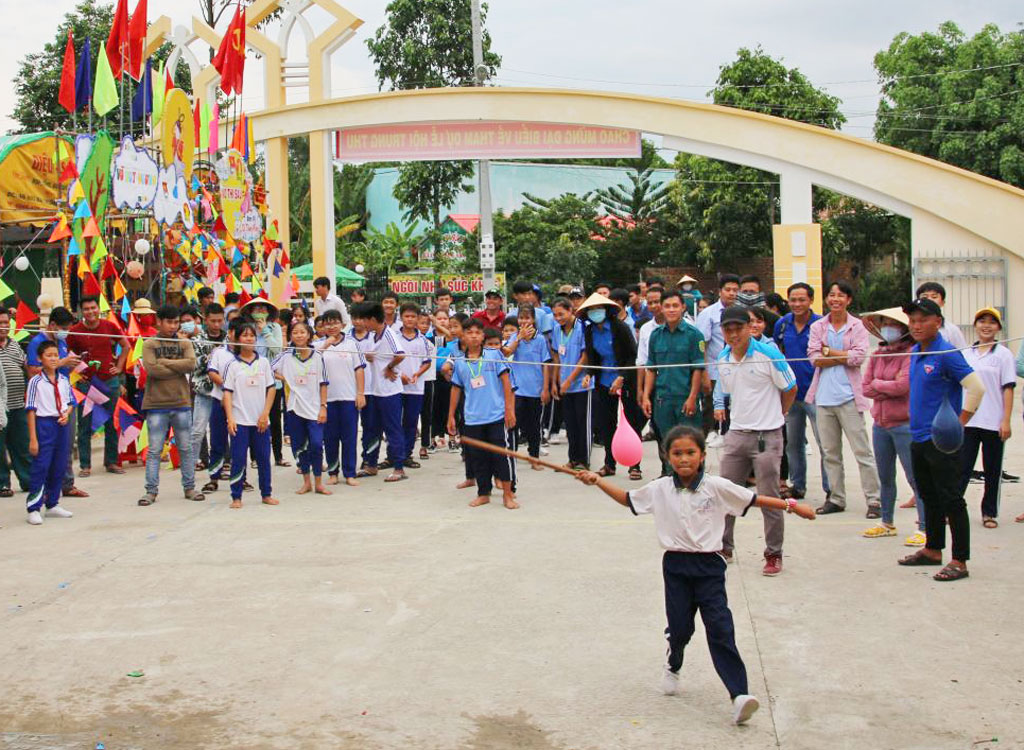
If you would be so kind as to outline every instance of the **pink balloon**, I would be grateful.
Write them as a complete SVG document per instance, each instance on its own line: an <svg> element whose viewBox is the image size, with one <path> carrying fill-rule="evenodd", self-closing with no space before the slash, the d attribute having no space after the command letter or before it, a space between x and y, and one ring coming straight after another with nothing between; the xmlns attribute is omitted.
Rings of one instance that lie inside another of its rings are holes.
<svg viewBox="0 0 1024 750"><path fill-rule="evenodd" d="M618 425L612 440L612 454L616 462L623 466L630 467L641 463L643 451L641 438L633 429L627 420L620 399Z"/></svg>

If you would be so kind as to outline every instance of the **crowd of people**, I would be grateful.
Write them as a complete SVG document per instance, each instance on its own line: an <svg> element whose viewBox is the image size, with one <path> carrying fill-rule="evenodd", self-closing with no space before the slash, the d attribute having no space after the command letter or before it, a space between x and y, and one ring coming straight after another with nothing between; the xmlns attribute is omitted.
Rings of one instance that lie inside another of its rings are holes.
<svg viewBox="0 0 1024 750"><path fill-rule="evenodd" d="M608 478L618 471L611 444L621 413L634 431L659 440L679 424L700 429L721 452L720 475L769 497L804 499L807 495L807 425L820 450L822 493L817 515L847 511L844 436L859 473L870 539L896 536L897 460L913 493L903 504L917 507L917 528L905 544L921 549L902 563L930 564L941 558L948 518L955 554L942 574L963 578L969 553L965 492L970 481L984 481L981 515L985 529L998 526L1002 483L1017 480L1002 469L1003 447L1010 436L1015 378L1024 367L999 340L1003 317L994 307L977 311L973 346L942 313L946 291L937 283L924 283L909 305L854 316L854 289L841 279L824 288L824 316L812 311L817 290L804 282L791 285L784 296L765 293L757 277L720 274L716 298L701 293L689 275L670 285L657 278L622 289L598 282L591 293L566 285L547 306L537 283L515 282L511 307L499 289L487 289L482 310L458 313L449 290L439 290L429 311L387 292L376 302L357 289L348 306L318 278L313 301L282 310L261 296L240 304L235 294L216 301L213 289L202 289L197 307L151 307L145 299L135 302L136 333L101 313L97 299L82 299L80 320L60 306L25 347L9 337L9 312L0 310L0 385L7 407L0 422L0 497L13 495L12 478L27 495L28 522L39 525L45 516L69 516L59 498L86 496L75 484L71 445L77 432L78 477L91 475L91 439L99 426L82 394L94 388L108 398L127 397L144 417L149 439L142 507L158 499L161 462L171 435L185 497L200 501L227 483L233 509L241 507L252 467L262 503L276 506L270 466L290 466L283 449L289 442L301 479L297 492L331 494L330 485L351 485L386 471L385 483L403 481L437 451L461 452L466 468L460 487L477 487L472 507L487 504L497 484L505 507L518 508L516 462L503 455L459 444L461 435L540 458L552 445L567 441L568 467ZM766 576L782 572L784 528L781 512L764 507ZM931 432L943 406L965 423L957 461L935 446ZM107 409L103 443L103 471L124 473L113 409ZM721 552L728 561L733 551L733 517L727 518ZM144 340L141 361L126 372L126 360L138 336ZM631 481L644 479L640 463L625 468ZM672 474L664 449L658 474ZM973 471L980 451L984 471Z"/></svg>

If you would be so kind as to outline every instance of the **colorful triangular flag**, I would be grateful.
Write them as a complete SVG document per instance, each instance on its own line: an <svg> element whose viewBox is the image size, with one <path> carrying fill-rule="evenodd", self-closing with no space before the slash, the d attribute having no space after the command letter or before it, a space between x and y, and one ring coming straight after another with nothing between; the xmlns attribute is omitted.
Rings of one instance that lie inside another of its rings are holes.
<svg viewBox="0 0 1024 750"><path fill-rule="evenodd" d="M87 200L81 199L78 204L73 217L74 220L83 219L87 219L93 216Z"/></svg>

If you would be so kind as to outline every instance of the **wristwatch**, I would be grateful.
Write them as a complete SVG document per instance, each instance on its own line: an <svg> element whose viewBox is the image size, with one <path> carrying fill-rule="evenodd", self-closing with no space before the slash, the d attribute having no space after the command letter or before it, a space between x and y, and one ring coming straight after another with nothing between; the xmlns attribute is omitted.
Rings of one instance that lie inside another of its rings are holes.
<svg viewBox="0 0 1024 750"><path fill-rule="evenodd" d="M823 346L822 348L822 352L823 356L828 357L830 356L831 350L829 346Z"/></svg>

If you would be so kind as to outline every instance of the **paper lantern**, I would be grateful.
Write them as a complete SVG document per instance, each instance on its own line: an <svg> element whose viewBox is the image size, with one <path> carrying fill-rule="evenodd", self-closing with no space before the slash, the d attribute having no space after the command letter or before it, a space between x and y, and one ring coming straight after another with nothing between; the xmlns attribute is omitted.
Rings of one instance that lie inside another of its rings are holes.
<svg viewBox="0 0 1024 750"><path fill-rule="evenodd" d="M24 271L28 270L30 264L27 258L23 254L15 260L14 264L15 268L19 271Z"/></svg>
<svg viewBox="0 0 1024 750"><path fill-rule="evenodd" d="M931 428L932 441L939 450L948 454L954 454L958 452L963 442L964 431L957 414L946 397L933 420Z"/></svg>
<svg viewBox="0 0 1024 750"><path fill-rule="evenodd" d="M360 273L361 275L365 269L363 265L361 264L357 264L354 269L356 273Z"/></svg>
<svg viewBox="0 0 1024 750"><path fill-rule="evenodd" d="M641 438L633 429L625 417L622 403L620 398L618 424L612 440L612 454L616 462L622 466L631 467L641 463L643 451Z"/></svg>
<svg viewBox="0 0 1024 750"><path fill-rule="evenodd" d="M148 239L144 238L140 238L135 241L134 248L136 253L141 256L148 254L151 248L151 245Z"/></svg>
<svg viewBox="0 0 1024 750"><path fill-rule="evenodd" d="M140 279L143 275L144 271L144 267L142 263L136 260L132 260L127 263L125 269L128 276L133 279Z"/></svg>
<svg viewBox="0 0 1024 750"><path fill-rule="evenodd" d="M54 305L52 294L42 293L37 298L37 306L40 310L47 309L51 309Z"/></svg>

